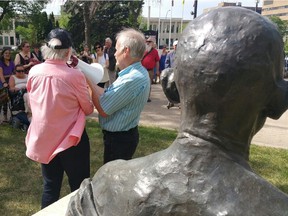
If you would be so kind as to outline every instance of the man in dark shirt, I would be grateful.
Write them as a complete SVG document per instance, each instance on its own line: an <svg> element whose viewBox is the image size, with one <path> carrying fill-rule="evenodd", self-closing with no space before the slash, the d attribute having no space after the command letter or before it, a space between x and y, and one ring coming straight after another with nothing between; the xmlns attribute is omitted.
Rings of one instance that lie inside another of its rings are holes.
<svg viewBox="0 0 288 216"><path fill-rule="evenodd" d="M115 81L116 77L116 67L115 69L116 63L115 57L114 55L116 51L114 47L112 47L112 41L109 37L105 39L105 46L104 53L107 53L109 58L109 65L108 69L109 77L109 85L110 85Z"/></svg>

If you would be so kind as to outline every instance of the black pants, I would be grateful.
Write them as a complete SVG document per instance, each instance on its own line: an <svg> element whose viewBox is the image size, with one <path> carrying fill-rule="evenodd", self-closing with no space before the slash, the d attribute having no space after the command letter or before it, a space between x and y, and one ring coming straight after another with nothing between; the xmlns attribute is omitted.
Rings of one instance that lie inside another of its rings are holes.
<svg viewBox="0 0 288 216"><path fill-rule="evenodd" d="M88 136L84 128L84 130L81 139L77 146L74 146L64 151L59 153L54 159L47 164L41 164L42 168L42 173L44 181L44 188L42 196L42 203L41 207L44 208L51 204L59 199L64 171L67 175L71 192L78 189L82 181L86 178L90 178L90 145Z"/></svg>
<svg viewBox="0 0 288 216"><path fill-rule="evenodd" d="M119 132L111 132L103 130L104 150L104 164L110 161L118 159L122 159L127 160L131 159L135 151L139 141L139 137L138 128L136 125L136 127L131 129L127 131Z"/></svg>

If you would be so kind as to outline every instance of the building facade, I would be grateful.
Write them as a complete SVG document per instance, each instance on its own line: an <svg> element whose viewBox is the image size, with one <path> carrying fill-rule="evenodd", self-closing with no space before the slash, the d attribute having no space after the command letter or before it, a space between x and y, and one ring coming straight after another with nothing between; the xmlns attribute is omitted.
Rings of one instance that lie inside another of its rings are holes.
<svg viewBox="0 0 288 216"><path fill-rule="evenodd" d="M263 6L262 15L267 17L276 16L283 20L284 20L288 21L288 0L263 0Z"/></svg>
<svg viewBox="0 0 288 216"><path fill-rule="evenodd" d="M15 21L16 20L12 19L11 24L9 28L5 30L0 30L2 31L0 35L0 49L2 50L4 48L8 47L14 50L18 49L17 48L18 43L15 30Z"/></svg>
<svg viewBox="0 0 288 216"><path fill-rule="evenodd" d="M149 30L157 31L158 33L158 39L157 43L160 47L164 45L166 45L171 48L174 41L179 39L181 35L182 31L187 25L190 21L191 20L183 20L180 18L172 18L171 21L171 34L170 31L170 18L150 18L149 23L150 23ZM147 19L148 18L144 17L144 23L147 23ZM170 45L169 42L169 37L170 39ZM160 31L157 30L159 29Z"/></svg>
<svg viewBox="0 0 288 216"><path fill-rule="evenodd" d="M262 13L262 7L258 7L259 0L256 0L255 3L255 7L252 7L242 6L242 3L240 2L235 3L229 2L222 2L218 4L218 6L210 8L205 9L204 8L203 13L207 13L212 10L218 8L222 7L235 6L241 7L255 11L260 14Z"/></svg>

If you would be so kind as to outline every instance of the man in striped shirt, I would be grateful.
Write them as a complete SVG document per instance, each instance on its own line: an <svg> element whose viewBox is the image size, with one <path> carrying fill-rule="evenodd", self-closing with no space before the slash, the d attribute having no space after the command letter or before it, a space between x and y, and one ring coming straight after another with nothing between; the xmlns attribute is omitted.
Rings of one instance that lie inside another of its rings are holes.
<svg viewBox="0 0 288 216"><path fill-rule="evenodd" d="M123 159L127 160L131 159L135 151L139 141L138 126L140 115L147 101L150 88L150 83L149 76L146 69L142 66L141 62L145 49L145 38L143 34L133 29L125 29L118 33L117 38L115 58L120 69L119 76L113 84L104 90L95 86L92 90L92 99L95 106L99 113L99 122L103 131L104 151L104 163L118 159Z"/></svg>

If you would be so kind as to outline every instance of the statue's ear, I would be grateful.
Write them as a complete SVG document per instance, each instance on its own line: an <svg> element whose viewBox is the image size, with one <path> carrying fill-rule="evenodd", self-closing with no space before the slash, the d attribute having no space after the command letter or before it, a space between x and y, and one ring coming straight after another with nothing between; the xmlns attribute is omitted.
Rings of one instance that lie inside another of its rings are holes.
<svg viewBox="0 0 288 216"><path fill-rule="evenodd" d="M161 83L164 93L169 101L172 103L180 103L180 99L178 91L175 83L174 76L174 72L172 68L167 68L161 72L161 78L160 76Z"/></svg>
<svg viewBox="0 0 288 216"><path fill-rule="evenodd" d="M266 116L273 119L276 119L280 118L283 113L287 110L288 106L288 82L284 80L280 80L282 81L278 81L277 86L278 87L275 92L269 103L266 107Z"/></svg>

